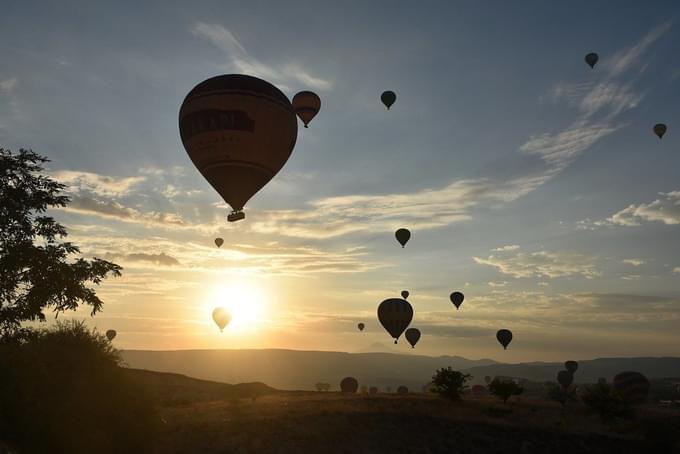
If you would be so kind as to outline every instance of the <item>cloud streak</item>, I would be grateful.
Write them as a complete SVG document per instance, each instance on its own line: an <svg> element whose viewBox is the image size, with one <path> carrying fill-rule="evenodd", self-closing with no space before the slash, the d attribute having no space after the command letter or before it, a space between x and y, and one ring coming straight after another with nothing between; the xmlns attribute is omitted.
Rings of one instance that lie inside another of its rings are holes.
<svg viewBox="0 0 680 454"><path fill-rule="evenodd" d="M580 254L560 252L539 251L530 253L522 252L490 255L486 258L472 257L477 264L492 266L496 268L503 274L518 278L554 278L580 275L588 279L601 275L595 265L595 258Z"/></svg>

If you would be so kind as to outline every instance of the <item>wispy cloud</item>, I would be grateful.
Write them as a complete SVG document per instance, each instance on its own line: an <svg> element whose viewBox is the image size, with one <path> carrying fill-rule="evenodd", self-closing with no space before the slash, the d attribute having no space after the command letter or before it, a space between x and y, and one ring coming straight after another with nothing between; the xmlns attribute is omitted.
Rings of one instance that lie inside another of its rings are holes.
<svg viewBox="0 0 680 454"><path fill-rule="evenodd" d="M124 177L118 178L90 172L63 170L50 173L53 178L67 186L67 190L71 192L81 192L85 191L102 196L122 196L128 194L133 187L146 180L145 176Z"/></svg>
<svg viewBox="0 0 680 454"><path fill-rule="evenodd" d="M193 34L207 40L224 52L230 61L230 65L238 72L256 76L285 84L293 81L300 85L319 90L329 90L333 85L331 81L311 74L300 63L290 62L280 66L263 63L250 55L231 31L221 25L198 22L190 29Z"/></svg>
<svg viewBox="0 0 680 454"><path fill-rule="evenodd" d="M17 85L18 79L15 77L7 79L4 80L0 80L0 93L12 93Z"/></svg>
<svg viewBox="0 0 680 454"><path fill-rule="evenodd" d="M492 249L493 253L494 252L511 251L520 249L520 246L518 245L506 245L504 246Z"/></svg>
<svg viewBox="0 0 680 454"><path fill-rule="evenodd" d="M512 276L516 278L553 278L580 275L589 279L599 276L600 272L596 268L595 262L596 258L580 254L565 252L536 251L528 253L524 252L493 254L485 258L473 257L474 261L479 264L495 267L503 274Z"/></svg>
<svg viewBox="0 0 680 454"><path fill-rule="evenodd" d="M640 60L649 47L665 34L672 27L672 21L668 21L656 27L649 32L637 43L631 47L618 52L612 56L608 65L609 69L610 75L616 76L628 70L635 68L641 69L645 66L640 64Z"/></svg>
<svg viewBox="0 0 680 454"><path fill-rule="evenodd" d="M621 261L624 263L637 267L642 265L645 264L645 261L641 259L625 259Z"/></svg>
<svg viewBox="0 0 680 454"><path fill-rule="evenodd" d="M649 203L633 204L622 210L612 215L606 222L610 224L625 226L640 226L642 221L653 222L659 222L669 225L675 225L680 224L680 191L673 191L666 193L658 193L661 197Z"/></svg>

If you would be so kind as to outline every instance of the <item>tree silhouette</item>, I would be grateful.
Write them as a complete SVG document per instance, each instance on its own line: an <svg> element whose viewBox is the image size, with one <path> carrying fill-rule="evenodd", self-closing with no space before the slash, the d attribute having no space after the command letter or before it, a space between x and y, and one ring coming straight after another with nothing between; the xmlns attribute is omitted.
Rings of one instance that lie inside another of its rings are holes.
<svg viewBox="0 0 680 454"><path fill-rule="evenodd" d="M467 388L466 382L471 379L471 375L454 370L450 367L438 369L432 379L433 390L441 396L453 401L461 400L463 391Z"/></svg>
<svg viewBox="0 0 680 454"><path fill-rule="evenodd" d="M120 276L121 267L113 263L96 258L90 260L72 257L80 252L76 245L62 240L67 236L66 229L45 213L50 208L67 206L71 199L61 193L65 187L42 173L48 159L32 151L22 149L16 153L0 148L0 333L8 333L17 330L23 321L45 320L44 310L50 308L57 313L75 309L81 304L92 306L92 315L101 310L103 303L88 284L99 284L108 274Z"/></svg>
<svg viewBox="0 0 680 454"><path fill-rule="evenodd" d="M521 395L523 391L523 387L516 383L512 380L495 378L488 386L489 392L503 400L504 405L510 397L514 395Z"/></svg>

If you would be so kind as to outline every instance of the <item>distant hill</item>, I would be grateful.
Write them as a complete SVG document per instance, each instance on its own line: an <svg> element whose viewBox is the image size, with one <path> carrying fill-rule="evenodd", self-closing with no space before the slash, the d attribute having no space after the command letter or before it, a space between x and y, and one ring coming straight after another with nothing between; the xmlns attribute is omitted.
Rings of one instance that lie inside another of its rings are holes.
<svg viewBox="0 0 680 454"><path fill-rule="evenodd" d="M328 382L336 390L341 379L347 376L355 376L361 385L390 386L394 388L402 384L414 389L420 389L422 385L428 382L437 368L451 366L457 369L464 369L496 363L490 359L472 360L455 356L435 357L387 353L353 353L272 349L252 350L200 350L154 351L131 350L123 351L122 356L127 365L132 368L179 373L202 379L230 383L259 381L279 389L294 390L312 390L317 382Z"/></svg>
<svg viewBox="0 0 680 454"><path fill-rule="evenodd" d="M603 377L610 381L618 372L634 370L639 372L651 379L656 378L674 377L680 375L680 358L674 357L640 357L636 358L602 358L578 361L579 366L575 376L575 382L580 383L596 382L598 378ZM551 363L534 362L530 363L508 364L499 363L469 368L465 371L478 379L487 376L494 376L499 375L504 376L519 377L538 382L549 381L555 381L557 372L564 369L563 363Z"/></svg>
<svg viewBox="0 0 680 454"><path fill-rule="evenodd" d="M237 398L250 398L280 392L262 383L250 383L228 384L191 378L180 374L159 372L146 370L125 368L125 372L131 379L144 386L149 393L163 405L168 405Z"/></svg>

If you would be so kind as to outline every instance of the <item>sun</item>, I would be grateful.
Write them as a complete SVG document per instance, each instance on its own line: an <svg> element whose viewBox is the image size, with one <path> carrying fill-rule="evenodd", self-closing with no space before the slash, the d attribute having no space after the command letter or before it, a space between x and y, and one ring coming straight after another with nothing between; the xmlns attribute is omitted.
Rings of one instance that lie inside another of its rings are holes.
<svg viewBox="0 0 680 454"><path fill-rule="evenodd" d="M206 305L204 309L208 317L211 317L212 311L217 307L223 307L231 314L231 320L224 330L225 333L241 333L251 331L256 331L262 323L265 312L265 297L264 292L261 287L247 282L242 282L234 283L230 283L218 284L212 287L209 292Z"/></svg>

